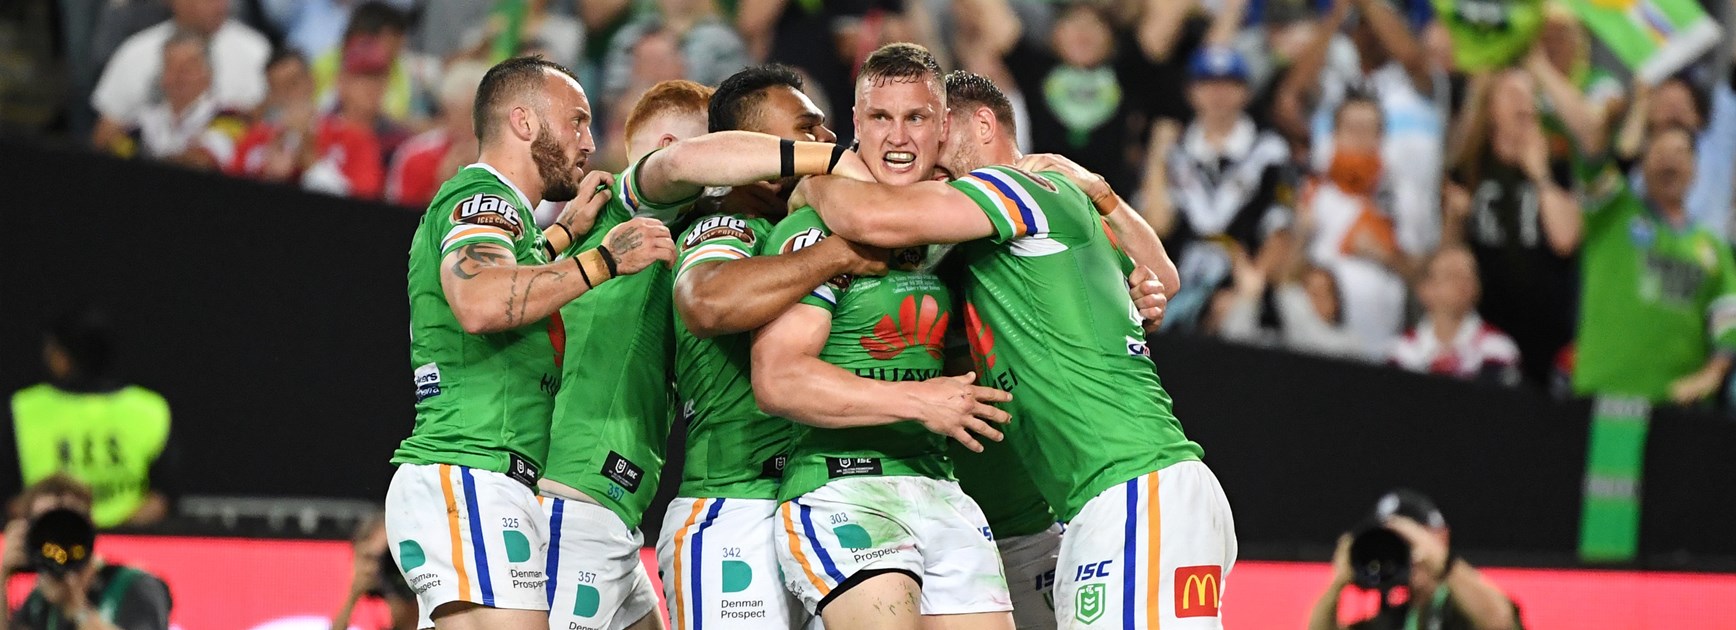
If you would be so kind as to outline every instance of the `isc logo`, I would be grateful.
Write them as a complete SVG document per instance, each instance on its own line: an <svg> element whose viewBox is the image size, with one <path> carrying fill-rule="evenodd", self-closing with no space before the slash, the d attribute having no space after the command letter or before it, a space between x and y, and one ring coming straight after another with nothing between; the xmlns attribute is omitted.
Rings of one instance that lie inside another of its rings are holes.
<svg viewBox="0 0 1736 630"><path fill-rule="evenodd" d="M1113 559L1094 563L1088 563L1077 566L1074 581L1085 581L1100 577L1106 578L1110 576L1110 567L1113 563Z"/></svg>

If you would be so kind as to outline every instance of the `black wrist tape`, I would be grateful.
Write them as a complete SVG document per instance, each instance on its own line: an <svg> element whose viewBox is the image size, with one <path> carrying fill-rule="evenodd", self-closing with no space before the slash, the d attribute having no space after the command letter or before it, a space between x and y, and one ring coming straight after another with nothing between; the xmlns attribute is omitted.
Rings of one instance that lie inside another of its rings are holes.
<svg viewBox="0 0 1736 630"><path fill-rule="evenodd" d="M794 141L788 139L784 139L779 142L780 154L780 176L786 178L795 176L795 145Z"/></svg>
<svg viewBox="0 0 1736 630"><path fill-rule="evenodd" d="M616 260L605 246L599 245L596 249L606 266L611 278L618 276L618 270Z"/></svg>
<svg viewBox="0 0 1736 630"><path fill-rule="evenodd" d="M836 144L833 148L829 162L826 169L826 174L831 174L847 149L844 145Z"/></svg>

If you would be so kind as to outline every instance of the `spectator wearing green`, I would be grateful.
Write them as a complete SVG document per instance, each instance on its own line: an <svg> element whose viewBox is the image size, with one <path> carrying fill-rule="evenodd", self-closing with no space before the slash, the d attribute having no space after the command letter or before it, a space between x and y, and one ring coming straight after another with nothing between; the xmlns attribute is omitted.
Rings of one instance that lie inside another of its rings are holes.
<svg viewBox="0 0 1736 630"><path fill-rule="evenodd" d="M1614 166L1605 167L1588 183L1582 257L1583 285L1574 384L1577 393L1642 397L1656 403L1694 404L1712 396L1722 384L1736 354L1736 265L1729 245L1715 233L1691 222L1684 203L1695 174L1695 132L1683 126L1669 125L1653 130L1639 165L1648 187L1637 194Z"/></svg>
<svg viewBox="0 0 1736 630"><path fill-rule="evenodd" d="M169 408L163 397L144 387L123 384L111 376L112 341L106 321L95 312L83 312L59 319L45 335L43 355L50 381L19 390L11 398L12 437L16 443L22 485L27 487L61 472L93 488L92 520L99 528L156 523L167 513L168 501L152 482L161 478L159 463L171 431Z"/></svg>

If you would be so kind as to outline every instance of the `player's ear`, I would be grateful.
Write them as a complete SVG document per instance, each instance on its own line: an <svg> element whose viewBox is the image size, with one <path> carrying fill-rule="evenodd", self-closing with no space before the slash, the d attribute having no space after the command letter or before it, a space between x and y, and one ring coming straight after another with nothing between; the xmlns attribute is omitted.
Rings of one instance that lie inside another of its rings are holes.
<svg viewBox="0 0 1736 630"><path fill-rule="evenodd" d="M509 125L514 136L528 142L534 140L536 136L536 132L534 119L535 115L529 108L522 105L512 106L509 112Z"/></svg>
<svg viewBox="0 0 1736 630"><path fill-rule="evenodd" d="M659 139L658 144L658 148L666 148L679 140L672 134L664 133Z"/></svg>
<svg viewBox="0 0 1736 630"><path fill-rule="evenodd" d="M983 144L987 144L992 141L998 131L998 123L992 110L986 107L977 107L973 115L972 122L977 132L978 141Z"/></svg>

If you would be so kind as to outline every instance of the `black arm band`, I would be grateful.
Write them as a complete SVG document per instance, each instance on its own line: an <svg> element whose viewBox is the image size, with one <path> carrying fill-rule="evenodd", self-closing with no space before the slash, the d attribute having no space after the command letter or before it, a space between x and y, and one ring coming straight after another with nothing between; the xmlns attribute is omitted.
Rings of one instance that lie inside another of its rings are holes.
<svg viewBox="0 0 1736 630"><path fill-rule="evenodd" d="M600 245L595 248L601 257L607 268L611 278L619 275L616 260L605 246Z"/></svg>
<svg viewBox="0 0 1736 630"><path fill-rule="evenodd" d="M780 169L781 177L793 177L795 174L794 155L795 145L794 141L788 139L784 139L780 141Z"/></svg>
<svg viewBox="0 0 1736 630"><path fill-rule="evenodd" d="M847 150L845 146L841 144L835 144L833 148L829 162L827 166L826 173L831 174Z"/></svg>
<svg viewBox="0 0 1736 630"><path fill-rule="evenodd" d="M594 288L595 286L591 279L588 276L583 264L576 255L572 259L575 264L575 266L579 271L583 280L587 283L587 288Z"/></svg>

